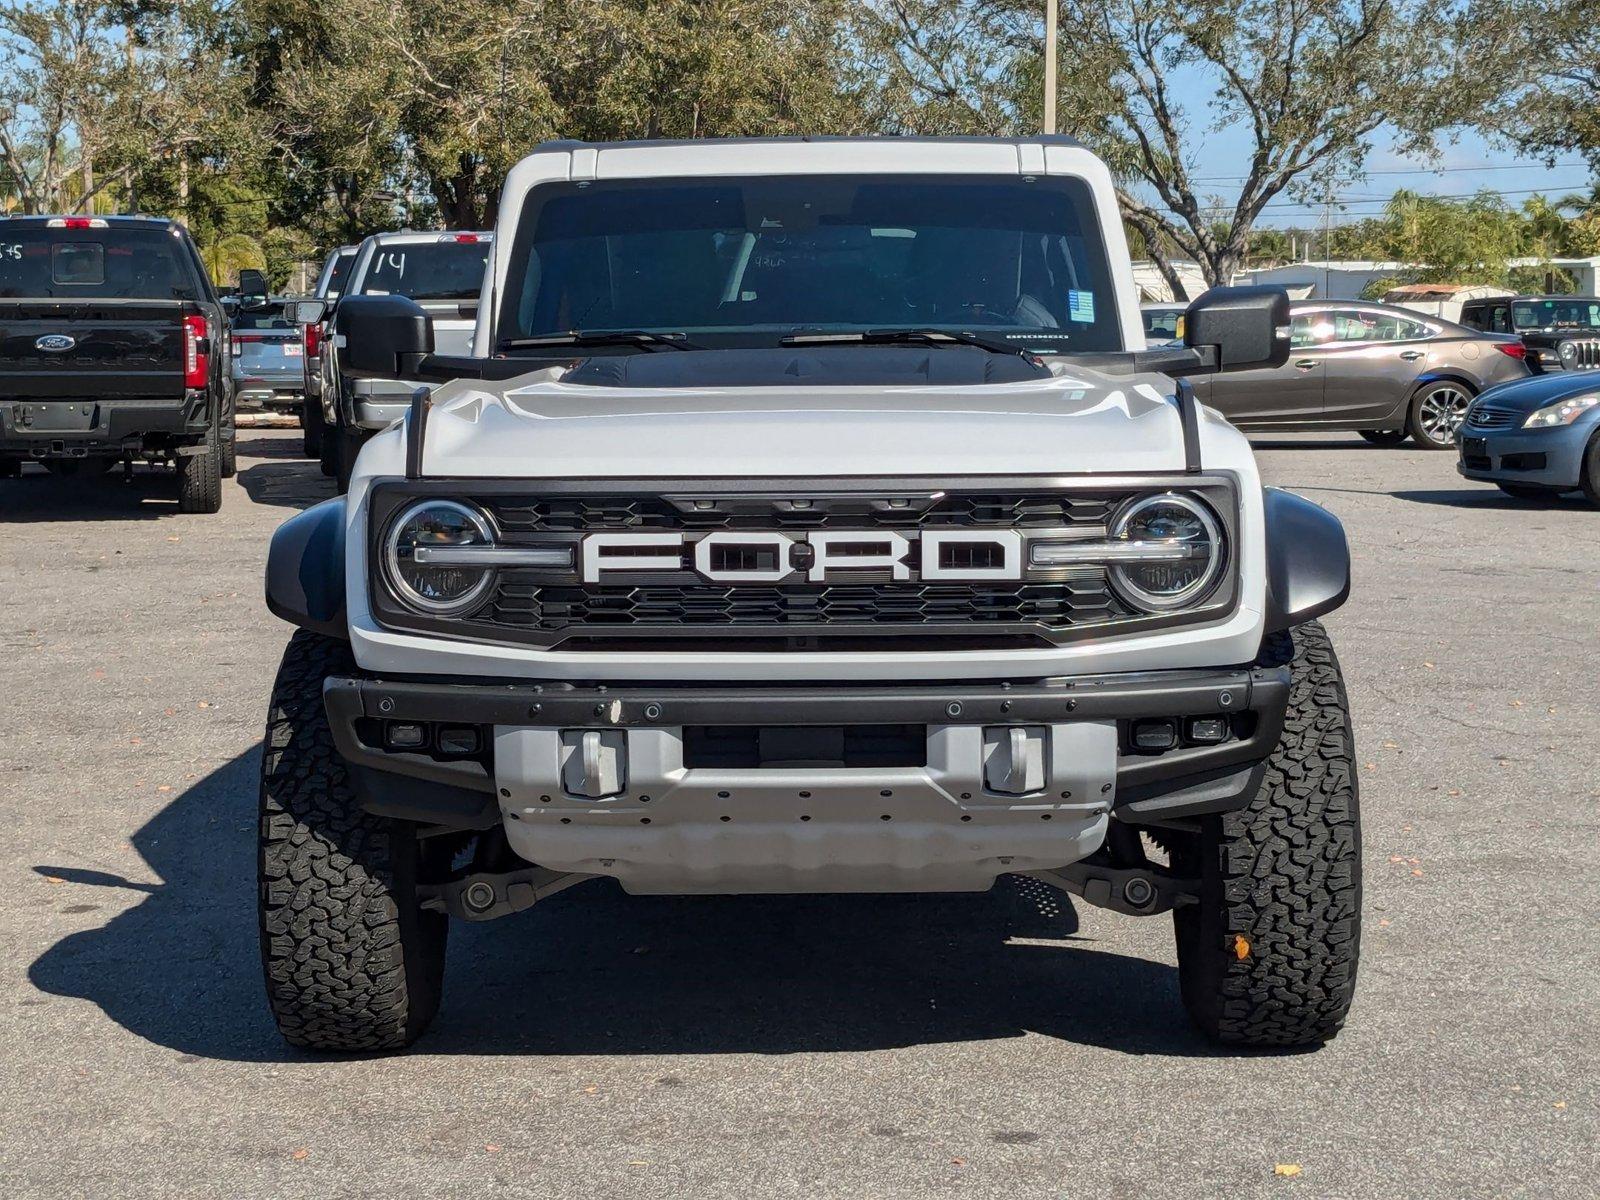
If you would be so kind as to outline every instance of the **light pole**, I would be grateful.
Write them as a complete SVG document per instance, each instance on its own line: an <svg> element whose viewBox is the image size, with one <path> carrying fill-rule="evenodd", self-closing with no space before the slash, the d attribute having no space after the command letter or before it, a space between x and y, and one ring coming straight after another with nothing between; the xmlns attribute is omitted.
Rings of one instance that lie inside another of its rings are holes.
<svg viewBox="0 0 1600 1200"><path fill-rule="evenodd" d="M1053 134L1057 132L1056 102L1057 98L1057 51L1058 29L1058 0L1046 0L1045 50L1043 116L1043 134Z"/></svg>

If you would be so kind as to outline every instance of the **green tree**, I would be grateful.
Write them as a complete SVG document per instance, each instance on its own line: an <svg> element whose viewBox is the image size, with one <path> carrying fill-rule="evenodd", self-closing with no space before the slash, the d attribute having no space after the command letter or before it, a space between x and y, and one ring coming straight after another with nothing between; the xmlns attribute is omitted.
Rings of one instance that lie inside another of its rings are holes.
<svg viewBox="0 0 1600 1200"><path fill-rule="evenodd" d="M1373 135L1386 125L1403 152L1428 148L1437 132L1467 122L1503 85L1486 47L1470 73L1458 70L1462 59L1478 53L1476 26L1462 19L1464 0L1063 0L1059 110L1065 131L1079 136L1106 158L1119 180L1124 220L1139 231L1176 293L1183 292L1166 248L1199 262L1209 283L1226 283L1243 261L1251 231L1268 203L1280 195L1317 196L1359 175ZM916 14L902 23L896 67L917 81L910 94L937 98L921 128L1037 129L1040 44L1038 3L989 0L894 0L878 9ZM1218 180L1216 161L1206 156L1207 137L1228 125L1243 131L1249 147L1241 180ZM1209 104L1191 107L1178 99L1198 79L1211 85Z"/></svg>
<svg viewBox="0 0 1600 1200"><path fill-rule="evenodd" d="M1507 276L1508 260L1518 255L1523 245L1524 229L1520 215L1509 208L1497 193L1486 191L1463 201L1422 195L1403 189L1395 193L1377 230L1378 246L1387 258L1416 265L1405 275L1405 282L1436 282L1502 284Z"/></svg>

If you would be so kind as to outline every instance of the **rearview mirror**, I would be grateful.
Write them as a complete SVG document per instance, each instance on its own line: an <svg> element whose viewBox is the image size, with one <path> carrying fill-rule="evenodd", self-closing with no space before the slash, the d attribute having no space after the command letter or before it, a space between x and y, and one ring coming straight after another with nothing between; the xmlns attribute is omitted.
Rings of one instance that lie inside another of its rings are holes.
<svg viewBox="0 0 1600 1200"><path fill-rule="evenodd" d="M296 301L288 306L288 314L293 323L300 326L318 324L323 320L327 313L329 306L326 301L318 299Z"/></svg>
<svg viewBox="0 0 1600 1200"><path fill-rule="evenodd" d="M416 302L406 297L394 295L344 296L334 311L333 333L343 339L339 353L339 368L342 373L368 378L391 379L416 379L422 360L434 350L434 336L431 318Z"/></svg>
<svg viewBox="0 0 1600 1200"><path fill-rule="evenodd" d="M1210 370L1230 371L1283 366L1290 354L1290 314L1288 293L1280 287L1214 287L1189 306L1182 319L1183 343L1208 361Z"/></svg>

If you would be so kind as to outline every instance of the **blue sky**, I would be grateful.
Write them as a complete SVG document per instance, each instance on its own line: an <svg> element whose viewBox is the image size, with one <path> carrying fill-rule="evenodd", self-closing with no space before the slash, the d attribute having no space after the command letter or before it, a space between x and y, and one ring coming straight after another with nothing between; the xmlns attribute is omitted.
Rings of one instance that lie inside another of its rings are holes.
<svg viewBox="0 0 1600 1200"><path fill-rule="evenodd" d="M1500 192L1507 203L1516 207L1538 191L1554 198L1574 193L1588 193L1593 176L1588 166L1574 154L1557 158L1554 168L1519 155L1472 132L1462 131L1454 140L1442 138L1437 158L1404 158L1393 149L1392 139L1380 130L1367 161L1368 177L1340 190L1332 219L1336 224L1378 214L1395 189L1406 188L1425 194L1460 196L1486 189ZM1205 193L1230 203L1237 195L1237 181L1246 169L1252 141L1242 124L1216 131L1209 128L1212 115L1206 110L1216 85L1199 74L1175 80L1194 135L1203 133L1204 149L1196 158L1192 175L1204 182ZM1273 201L1258 224L1275 227L1321 225L1324 216L1321 203L1303 207L1281 195Z"/></svg>

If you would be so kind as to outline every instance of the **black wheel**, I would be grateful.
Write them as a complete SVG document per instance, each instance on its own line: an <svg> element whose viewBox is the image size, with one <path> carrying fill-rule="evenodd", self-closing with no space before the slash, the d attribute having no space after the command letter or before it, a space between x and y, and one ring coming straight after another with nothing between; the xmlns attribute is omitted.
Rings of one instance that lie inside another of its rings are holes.
<svg viewBox="0 0 1600 1200"><path fill-rule="evenodd" d="M1585 497L1592 505L1600 506L1600 431L1592 436L1584 454L1580 479L1580 487Z"/></svg>
<svg viewBox="0 0 1600 1200"><path fill-rule="evenodd" d="M281 1034L293 1045L329 1051L365 1051L403 1048L423 1032L436 1012L442 987L448 917L419 907L416 886L420 853L414 826L363 812L332 739L321 694L325 677L356 670L347 643L302 631L287 646L274 686L265 735L260 802L258 907L263 967L270 1006Z"/></svg>
<svg viewBox="0 0 1600 1200"><path fill-rule="evenodd" d="M1362 430L1358 433L1364 440L1371 444L1382 447L1395 447L1401 445L1407 440L1408 434L1406 430Z"/></svg>
<svg viewBox="0 0 1600 1200"><path fill-rule="evenodd" d="M347 493L355 462L366 439L341 428L336 437L337 449L337 460L335 476L337 493L342 494Z"/></svg>
<svg viewBox="0 0 1600 1200"><path fill-rule="evenodd" d="M177 469L179 488L179 511L186 513L217 513L221 506L221 441L218 428L214 424L206 433L205 441L198 453L177 456Z"/></svg>
<svg viewBox="0 0 1600 1200"><path fill-rule="evenodd" d="M302 443L304 455L308 458L317 459L321 458L324 425L320 402L307 398L302 401L300 412L300 419L302 427Z"/></svg>
<svg viewBox="0 0 1600 1200"><path fill-rule="evenodd" d="M1408 414L1407 432L1421 449L1449 450L1454 448L1456 432L1463 422L1474 395L1467 386L1453 380L1443 380L1423 385L1414 393Z"/></svg>
<svg viewBox="0 0 1600 1200"><path fill-rule="evenodd" d="M1200 876L1201 901L1174 910L1182 1000L1196 1026L1210 1037L1226 1043L1266 1047L1312 1046L1330 1040L1341 1029L1353 997L1359 949L1361 872L1358 790L1346 693L1331 642L1318 622L1270 638L1264 659L1291 665L1292 685L1284 731L1268 763L1262 787L1247 809L1204 819L1201 832L1174 850L1181 867Z"/></svg>
<svg viewBox="0 0 1600 1200"><path fill-rule="evenodd" d="M1555 494L1552 490L1536 486L1498 482L1497 486L1505 495L1522 500L1546 500L1552 498Z"/></svg>
<svg viewBox="0 0 1600 1200"><path fill-rule="evenodd" d="M237 472L237 434L236 429L230 427L220 438L219 474L221 478L226 479L233 478Z"/></svg>
<svg viewBox="0 0 1600 1200"><path fill-rule="evenodd" d="M341 435L337 425L329 425L324 421L319 442L319 457L321 473L327 478L336 478L339 471L339 450Z"/></svg>

